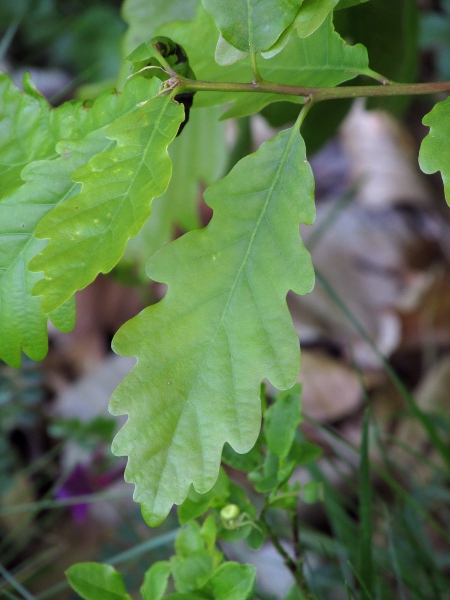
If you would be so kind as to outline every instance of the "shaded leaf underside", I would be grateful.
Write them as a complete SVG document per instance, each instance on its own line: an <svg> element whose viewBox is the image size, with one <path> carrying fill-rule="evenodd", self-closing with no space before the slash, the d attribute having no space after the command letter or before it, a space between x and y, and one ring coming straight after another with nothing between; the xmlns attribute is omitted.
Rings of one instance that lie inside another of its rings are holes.
<svg viewBox="0 0 450 600"><path fill-rule="evenodd" d="M213 219L205 229L189 233L159 251L150 261L149 276L169 284L168 292L161 302L148 308L123 326L114 338L113 347L119 354L138 357L137 365L112 396L110 411L116 415L128 413L129 419L114 441L113 450L116 455L129 455L125 478L136 485L135 498L142 506L144 516L150 525L157 525L164 519L173 504L184 501L191 482L199 492L208 491L217 478L223 444L227 441L239 452L248 451L254 443L260 427L259 385L266 376L278 388L290 387L297 377L299 366L298 340L286 305L286 295L289 289L306 294L314 284L309 255L299 239L299 222L311 223L314 215L312 174L306 161L304 143L298 132L288 129L261 146L259 150L236 165L229 175L206 191L205 200L214 210Z"/></svg>

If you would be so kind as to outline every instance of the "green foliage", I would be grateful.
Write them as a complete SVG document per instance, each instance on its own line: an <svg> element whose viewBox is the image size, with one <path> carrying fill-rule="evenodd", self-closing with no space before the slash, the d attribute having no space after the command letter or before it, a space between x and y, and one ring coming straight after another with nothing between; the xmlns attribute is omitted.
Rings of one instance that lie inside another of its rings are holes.
<svg viewBox="0 0 450 600"><path fill-rule="evenodd" d="M127 595L122 576L111 566L92 562L90 563L79 563L70 567L66 572L66 575L72 588L85 600L131 600L131 596Z"/></svg>
<svg viewBox="0 0 450 600"><path fill-rule="evenodd" d="M356 77L412 79L417 65L417 8L414 0L232 0L230 6L216 0L126 0L122 11L129 28L122 46L128 60L119 77L121 91L104 92L94 103L68 102L53 110L25 76L23 93L4 75L0 75L0 359L18 367L22 351L35 360L46 356L48 318L62 330L70 330L75 319L73 294L121 262L138 268L142 280L151 279L169 285L165 297L126 323L113 339L116 353L137 358L137 364L113 394L110 409L114 415L128 414L128 420L113 442L114 454L129 456L125 479L135 484L135 496L149 525L158 525L176 503L181 526L171 560L154 563L145 574L141 589L143 600L246 600L254 597L255 568L225 561L215 541L244 541L253 549L270 539L297 580L287 599L312 598L304 578L297 518L297 503L322 500L338 542L350 549L342 560L342 573L354 595L357 579L367 599L378 594L372 540L368 421L365 426L360 474L361 523L356 524L318 468L313 466L314 480L302 485L291 478L297 468L313 462L321 453L301 435L301 387L296 384L300 365L299 342L286 305L287 292L309 293L314 279L310 257L299 236L299 224L311 224L314 218L313 179L300 126L308 119L304 130L312 149L324 142L342 118L359 89L334 88ZM228 151L222 118L247 117L261 111L279 123L298 120L237 162L228 174L217 181L235 161ZM91 55L86 40L92 37L100 19L109 22L105 6L77 21L67 60L79 70L88 59L104 61L104 76L113 75L117 29L101 34ZM130 599L121 575L110 566L84 562L67 570L70 586L84 599ZM423 121L431 129L421 148L420 165L427 174L440 170L448 193L448 100L438 104ZM87 444L109 438L112 424L101 420L88 426L73 420L54 424L52 434ZM293 532L295 558L285 552L272 525L280 510ZM398 112L405 104L397 99L406 89L391 83L372 95L393 95L388 108ZM203 196L214 215L202 230L197 196L202 186L209 186ZM0 25L6 13L26 23L25 4L0 9ZM248 475L247 488L240 487L221 466L221 462ZM265 378L282 392L268 399L260 385ZM339 99L338 108L310 107L325 98ZM440 577L423 590L439 595ZM421 554L431 573L435 568L425 548ZM194 94L194 114L184 130L188 110ZM189 232L172 242L176 228ZM411 91L444 89L425 86ZM422 414L429 432L435 431ZM390 546L402 543L400 534Z"/></svg>
<svg viewBox="0 0 450 600"><path fill-rule="evenodd" d="M151 200L165 191L170 179L171 165L167 150L168 145L176 135L183 116L182 108L167 96L152 98L129 114L121 117L109 125L105 133L107 139L116 141L116 145L110 150L99 153L85 165L72 174L75 181L81 183L81 191L66 201L40 222L35 235L41 238L50 238L50 244L32 262L30 269L44 272L44 278L35 285L34 294L43 296L42 306L45 311L54 310L71 297L76 290L82 289L92 281L100 272L107 273L115 266L123 253L128 239L137 234L150 213ZM158 89L155 81L148 91L150 95Z"/></svg>
<svg viewBox="0 0 450 600"><path fill-rule="evenodd" d="M441 170L444 186L445 196L450 205L450 163L448 137L450 133L450 98L435 105L431 112L423 118L424 125L430 127L430 132L424 139L421 146L419 158L419 163L422 170L426 173L431 174Z"/></svg>
<svg viewBox="0 0 450 600"><path fill-rule="evenodd" d="M302 0L233 0L226 4L218 0L202 0L204 7L212 16L223 38L240 51L254 53L269 49L293 20L299 10Z"/></svg>
<svg viewBox="0 0 450 600"><path fill-rule="evenodd" d="M116 391L111 401L112 414L129 413L129 420L115 440L114 451L117 455L127 454L144 418L149 425L143 433L146 443L132 452L125 477L137 485L136 496L142 504L144 516L149 524L158 524L168 514L171 504L183 502L192 481L199 492L206 492L216 480L222 446L227 441L239 452L248 451L255 441L259 426L259 384L265 376L282 389L293 384L299 367L298 344L285 302L285 296L289 288L303 294L311 289L313 281L308 255L300 240L298 226L300 222L311 222L314 216L312 201L312 175L306 160L303 140L295 128L282 132L236 166L229 175L207 190L205 201L216 211L207 229L187 234L157 253L150 262L149 273L153 279L168 283L169 291L161 302L147 309L126 324L115 337L113 344L116 353L138 356L138 364ZM150 388L140 374L151 365L153 375ZM165 433L161 435L161 417ZM148 482L150 472L154 483Z"/></svg>

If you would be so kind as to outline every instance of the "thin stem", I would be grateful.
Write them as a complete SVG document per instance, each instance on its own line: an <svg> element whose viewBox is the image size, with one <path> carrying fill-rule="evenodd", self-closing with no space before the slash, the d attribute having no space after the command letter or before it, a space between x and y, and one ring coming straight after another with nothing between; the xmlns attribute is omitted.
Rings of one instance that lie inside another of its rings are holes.
<svg viewBox="0 0 450 600"><path fill-rule="evenodd" d="M450 81L444 82L418 83L414 84L389 83L383 78L383 85L328 87L308 87L280 84L264 81L256 81L248 83L228 82L216 82L200 81L178 78L179 91L245 92L268 93L297 96L307 98L314 102L332 99L345 98L397 96L410 95L421 95L450 92Z"/></svg>
<svg viewBox="0 0 450 600"><path fill-rule="evenodd" d="M291 573L299 589L302 593L305 600L315 600L309 589L303 574L303 571L301 561L297 560L297 562L288 554L281 544L279 539L273 528L270 525L265 517L265 509L263 509L259 518L263 521L270 539L274 547L283 560L285 565Z"/></svg>
<svg viewBox="0 0 450 600"><path fill-rule="evenodd" d="M254 83L260 83L262 82L262 78L259 71L257 63L257 54L253 52L250 54L251 60L252 68L254 76Z"/></svg>

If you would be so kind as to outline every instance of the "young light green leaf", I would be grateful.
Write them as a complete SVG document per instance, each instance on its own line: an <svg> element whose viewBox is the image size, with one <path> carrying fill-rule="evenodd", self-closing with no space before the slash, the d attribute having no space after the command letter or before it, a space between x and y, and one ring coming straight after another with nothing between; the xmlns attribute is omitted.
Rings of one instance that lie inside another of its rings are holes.
<svg viewBox="0 0 450 600"><path fill-rule="evenodd" d="M112 396L110 410L115 415L127 413L130 417L113 442L113 453L129 456L125 478L136 485L135 498L141 504L145 519L152 527L163 521L173 503L179 504L185 499L191 482L200 494L211 488L217 477L223 443L227 441L238 452L247 452L256 440L260 425L260 381L267 377L279 390L291 387L297 377L299 366L298 338L292 325L285 299L288 289L307 294L313 286L313 273L309 255L299 238L299 222L311 223L314 217L312 173L306 160L304 143L297 130L291 129L280 133L236 165L229 175L207 190L205 200L215 211L210 223L204 230L191 232L160 250L150 261L149 276L169 284L168 292L161 302L146 309L120 329L113 341L113 349L120 354L138 357L138 363Z"/></svg>
<svg viewBox="0 0 450 600"><path fill-rule="evenodd" d="M430 113L423 118L423 124L430 127L430 131L422 142L419 155L419 165L423 172L427 174L432 174L441 171L444 185L445 196L448 204L450 204L450 147L448 142L450 134L450 97L445 100L436 104Z"/></svg>
<svg viewBox="0 0 450 600"><path fill-rule="evenodd" d="M164 192L170 180L171 164L167 151L168 146L175 136L184 117L184 109L167 95L153 97L131 113L116 120L106 130L106 136L118 143L112 149L97 155L87 164L71 175L73 179L83 185L80 192L57 207L42 221L36 231L36 236L40 238L50 238L50 244L29 264L32 271L43 271L45 277L35 285L34 294L44 296L42 304L44 311L54 310L72 296L74 292L87 286L101 272L109 272L117 263L124 251L128 239L136 235L149 215L152 200ZM157 81L149 83L149 93L155 92Z"/></svg>
<svg viewBox="0 0 450 600"><path fill-rule="evenodd" d="M264 432L267 445L270 451L281 459L285 459L288 455L298 426L302 422L301 409L301 387L298 384L291 389L278 394L274 403L266 412Z"/></svg>
<svg viewBox="0 0 450 600"><path fill-rule="evenodd" d="M170 563L166 561L158 561L150 567L145 574L143 583L140 589L140 592L144 600L160 600L163 596L166 590L171 570Z"/></svg>
<svg viewBox="0 0 450 600"><path fill-rule="evenodd" d="M240 51L253 53L270 48L295 18L302 0L229 0L228 4L220 0L202 0L205 9L210 13L223 37L227 41Z"/></svg>
<svg viewBox="0 0 450 600"><path fill-rule="evenodd" d="M65 572L70 585L84 600L132 600L126 591L122 576L112 566L104 564L91 562L74 564Z"/></svg>
<svg viewBox="0 0 450 600"><path fill-rule="evenodd" d="M216 600L247 600L253 597L254 586L256 575L256 569L253 565L234 563L236 562L226 562L219 567L208 582L206 588L212 592L212 597Z"/></svg>
<svg viewBox="0 0 450 600"><path fill-rule="evenodd" d="M236 48L224 39L222 35L220 35L217 44L215 52L215 59L218 64L222 66L227 66L232 64L248 56L248 52L244 52Z"/></svg>
<svg viewBox="0 0 450 600"><path fill-rule="evenodd" d="M22 350L35 361L43 359L47 351L47 321L49 316L55 325L63 331L69 331L73 327L75 312L73 299L50 314L41 308L41 298L32 295L32 289L41 278L40 274L31 272L26 268L31 259L41 252L45 246L45 242L35 238L34 233L40 223L56 204L76 193L80 186L69 177L75 169L85 164L97 153L104 151L114 143L105 136L104 129L113 115L119 116L135 108L136 103L146 97L148 83L137 78L129 83L120 97L114 92L103 93L89 110L80 103L71 104L70 112L53 113L54 120L60 115L66 122L66 134L70 133L73 138L57 144L54 152L59 158L35 161L27 165L21 172L21 185L5 191L0 202L0 236L2 240L2 250L0 254L0 358L13 366L19 366ZM72 131L67 129L72 122Z"/></svg>

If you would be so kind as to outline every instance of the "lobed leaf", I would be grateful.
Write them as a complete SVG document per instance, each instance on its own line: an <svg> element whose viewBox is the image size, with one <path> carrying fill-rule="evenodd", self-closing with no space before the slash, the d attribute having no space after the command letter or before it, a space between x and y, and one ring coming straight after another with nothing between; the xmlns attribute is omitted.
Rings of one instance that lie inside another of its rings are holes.
<svg viewBox="0 0 450 600"><path fill-rule="evenodd" d="M29 264L32 271L43 271L45 277L35 285L34 294L44 296L42 306L45 311L54 310L72 296L74 292L87 286L101 272L109 272L117 263L124 251L127 240L137 234L150 213L151 201L165 191L170 180L171 164L167 151L168 146L175 136L184 117L183 107L166 95L153 97L135 110L114 121L106 130L106 137L117 142L114 147L93 157L87 164L73 173L72 178L82 184L80 192L57 207L41 222L36 231L36 236L40 238L50 238L50 244ZM149 82L149 95L156 93L159 81Z"/></svg>
<svg viewBox="0 0 450 600"><path fill-rule="evenodd" d="M303 0L231 0L227 3L223 3L222 0L202 0L203 5L213 18L224 39L240 51L253 53L270 48L294 19Z"/></svg>
<svg viewBox="0 0 450 600"><path fill-rule="evenodd" d="M254 445L260 426L260 381L267 377L278 389L293 386L299 370L299 346L286 303L286 292L308 293L313 286L313 273L308 252L301 243L298 228L300 222L311 223L314 217L313 178L305 154L304 142L296 129L280 133L234 167L230 174L206 191L205 200L214 210L214 217L205 229L189 233L160 250L150 261L149 277L169 284L168 292L161 302L146 309L122 327L113 339L113 348L119 354L138 357L138 363L113 394L109 410L115 415L128 413L129 419L113 442L113 453L129 456L125 478L136 485L135 498L141 504L144 517L152 527L163 521L173 503L180 504L185 499L191 482L199 493L208 492L217 478L223 444L228 441L237 452L247 452Z"/></svg>
<svg viewBox="0 0 450 600"><path fill-rule="evenodd" d="M436 104L431 111L423 119L423 124L430 127L430 131L422 142L419 155L419 165L423 172L427 174L432 174L441 171L444 185L445 196L448 204L450 204L450 148L448 142L450 135L450 97L445 100Z"/></svg>
<svg viewBox="0 0 450 600"><path fill-rule="evenodd" d="M36 239L34 234L39 224L58 203L75 194L80 186L69 177L74 170L89 161L92 156L112 146L113 142L106 137L104 129L111 119L135 108L136 103L146 97L149 83L136 78L130 81L121 96L112 91L102 95L89 110L80 103L72 103L64 111L51 113L53 121L64 120L66 125L59 126L60 133L70 134L73 138L58 143L51 153L59 157L31 162L21 172L21 185L13 187L4 192L0 200L0 237L2 241L0 256L0 358L12 366L20 366L22 350L34 360L41 360L47 352L47 322L49 315L56 327L68 332L73 326L75 314L73 299L53 312L43 310L41 298L32 295L32 289L41 278L40 274L27 270L28 263L43 250L46 242ZM45 119L33 117L30 112L30 120L40 122ZM41 116L41 100L35 109ZM44 146L48 143L44 134Z"/></svg>

